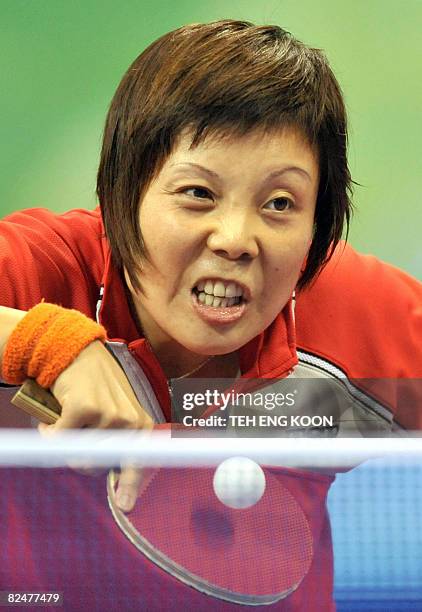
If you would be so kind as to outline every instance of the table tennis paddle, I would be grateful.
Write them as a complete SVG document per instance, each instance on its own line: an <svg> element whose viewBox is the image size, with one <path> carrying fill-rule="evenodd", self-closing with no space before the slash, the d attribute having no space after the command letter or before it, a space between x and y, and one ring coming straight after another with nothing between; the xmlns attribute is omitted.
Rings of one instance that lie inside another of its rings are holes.
<svg viewBox="0 0 422 612"><path fill-rule="evenodd" d="M179 580L205 594L234 603L249 605L271 604L290 595L300 584L309 570L313 559L313 540L308 518L294 496L282 483L282 470L275 468L265 468L266 488L262 498L253 506L246 509L233 509L221 503L214 493L213 484L215 468L192 467L188 468L154 468L154 476L140 486L138 498L132 511L125 513L117 506L115 495L119 475L111 469L107 481L108 500L113 517L125 535L145 557ZM54 397L34 381L27 381L13 398L13 404L46 422L54 422L60 414L60 407Z"/></svg>
<svg viewBox="0 0 422 612"><path fill-rule="evenodd" d="M33 379L27 379L12 398L12 404L44 423L49 424L55 423L61 413L61 406L55 397L47 390L43 388Z"/></svg>

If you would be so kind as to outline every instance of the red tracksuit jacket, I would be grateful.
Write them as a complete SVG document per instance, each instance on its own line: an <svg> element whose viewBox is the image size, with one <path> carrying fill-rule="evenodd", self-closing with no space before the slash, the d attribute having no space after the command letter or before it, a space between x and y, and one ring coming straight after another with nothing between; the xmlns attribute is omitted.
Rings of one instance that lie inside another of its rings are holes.
<svg viewBox="0 0 422 612"><path fill-rule="evenodd" d="M392 429L420 429L422 424L422 407L417 385L403 384L422 377L422 285L404 273L371 257L358 254L349 246L339 245L334 256L313 285L298 295L295 321L290 303L270 327L240 350L240 366L243 377L282 378L292 371L303 375L350 380L349 392L358 395L359 410ZM184 609L228 611L244 607L211 598L184 585L158 568L140 554L119 530L108 511L104 476L82 476L67 470L2 470L0 546L0 590L64 591L65 610L164 611ZM106 327L109 340L123 340L147 374L166 416L170 418L167 382L157 361L138 332L129 310L121 278L113 266L99 211L74 210L59 216L41 208L13 214L0 223L1 305L27 310L42 299L77 309L94 318L98 306L100 322ZM310 570L296 591L276 604L254 608L267 610L328 612L335 609L332 599L333 562L329 522L326 509L326 494L334 477L308 471L285 470L282 483L298 501L311 526L314 555ZM403 382L392 386L383 383L387 380ZM97 301L103 286L103 299Z"/></svg>

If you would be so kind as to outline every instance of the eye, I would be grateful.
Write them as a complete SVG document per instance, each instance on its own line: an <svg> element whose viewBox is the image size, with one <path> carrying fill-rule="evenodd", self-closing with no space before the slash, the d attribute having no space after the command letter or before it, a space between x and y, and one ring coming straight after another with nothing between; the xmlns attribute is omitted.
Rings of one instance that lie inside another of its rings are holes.
<svg viewBox="0 0 422 612"><path fill-rule="evenodd" d="M283 212L292 209L294 205L293 201L287 197L279 197L271 200L266 204L264 208L274 211L279 212Z"/></svg>
<svg viewBox="0 0 422 612"><path fill-rule="evenodd" d="M204 199L211 198L212 200L212 195L210 191L207 189L203 187L197 186L191 186L193 187L189 187L182 190L183 193L191 197L198 199Z"/></svg>

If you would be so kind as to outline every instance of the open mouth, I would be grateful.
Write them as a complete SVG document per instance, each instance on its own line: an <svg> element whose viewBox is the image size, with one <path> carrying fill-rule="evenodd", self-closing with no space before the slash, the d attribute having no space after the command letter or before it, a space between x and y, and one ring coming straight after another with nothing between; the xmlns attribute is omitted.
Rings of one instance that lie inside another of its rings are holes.
<svg viewBox="0 0 422 612"><path fill-rule="evenodd" d="M192 293L196 296L197 301L202 305L215 308L229 308L234 306L238 306L245 302L244 293L243 288L236 283L232 282L214 281L216 280L209 280L201 281L192 289Z"/></svg>

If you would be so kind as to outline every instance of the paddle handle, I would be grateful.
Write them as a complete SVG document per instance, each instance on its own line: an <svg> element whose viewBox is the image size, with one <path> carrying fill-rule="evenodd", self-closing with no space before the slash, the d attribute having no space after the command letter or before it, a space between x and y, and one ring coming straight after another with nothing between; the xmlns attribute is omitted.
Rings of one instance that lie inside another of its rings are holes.
<svg viewBox="0 0 422 612"><path fill-rule="evenodd" d="M49 424L55 423L61 414L61 406L54 396L47 390L43 388L33 379L27 379L13 397L11 401L12 404L44 423Z"/></svg>

